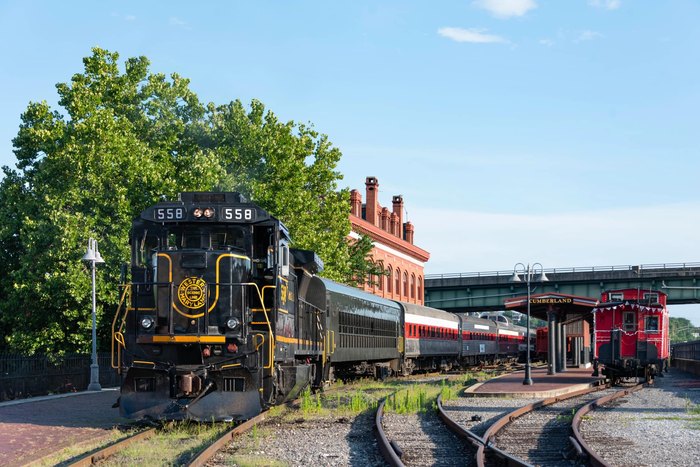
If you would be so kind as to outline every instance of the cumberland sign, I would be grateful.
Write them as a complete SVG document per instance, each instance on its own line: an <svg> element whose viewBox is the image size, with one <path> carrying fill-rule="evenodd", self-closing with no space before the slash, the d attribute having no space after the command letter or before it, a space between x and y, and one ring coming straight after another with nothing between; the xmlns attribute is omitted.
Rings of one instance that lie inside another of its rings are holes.
<svg viewBox="0 0 700 467"><path fill-rule="evenodd" d="M573 304L573 298L569 297L554 297L550 298L546 297L540 298L530 298L530 304Z"/></svg>

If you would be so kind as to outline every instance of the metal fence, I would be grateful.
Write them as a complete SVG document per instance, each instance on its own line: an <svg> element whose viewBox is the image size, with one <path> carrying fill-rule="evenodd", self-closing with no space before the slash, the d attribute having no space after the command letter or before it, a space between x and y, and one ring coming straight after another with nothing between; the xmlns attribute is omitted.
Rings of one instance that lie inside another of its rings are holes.
<svg viewBox="0 0 700 467"><path fill-rule="evenodd" d="M671 346L672 350L672 354L673 358L679 359L692 360L700 361L700 340L695 340L697 341L693 341L682 343L678 343Z"/></svg>
<svg viewBox="0 0 700 467"><path fill-rule="evenodd" d="M91 356L87 354L68 354L63 356L43 355L26 356L10 354L0 354L0 401L26 397L85 390L90 382L90 372ZM114 387L120 385L120 377L115 370L111 368L111 357L109 353L98 354L98 361L100 372L99 381L102 387Z"/></svg>

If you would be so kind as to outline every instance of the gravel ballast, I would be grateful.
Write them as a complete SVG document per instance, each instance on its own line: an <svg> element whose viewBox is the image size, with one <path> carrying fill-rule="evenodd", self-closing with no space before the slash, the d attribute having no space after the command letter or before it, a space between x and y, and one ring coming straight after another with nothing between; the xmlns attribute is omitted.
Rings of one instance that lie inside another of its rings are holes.
<svg viewBox="0 0 700 467"><path fill-rule="evenodd" d="M663 378L657 377L653 386L645 388L609 405L590 412L581 425L580 430L585 441L604 460L614 466L700 466L700 413L697 408L700 404L700 384L697 377L672 368Z"/></svg>

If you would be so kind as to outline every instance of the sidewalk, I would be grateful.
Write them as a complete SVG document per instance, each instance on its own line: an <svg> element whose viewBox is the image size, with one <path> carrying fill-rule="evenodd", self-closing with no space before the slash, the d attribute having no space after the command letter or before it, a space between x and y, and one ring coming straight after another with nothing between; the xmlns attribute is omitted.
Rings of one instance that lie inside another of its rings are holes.
<svg viewBox="0 0 700 467"><path fill-rule="evenodd" d="M96 392L81 392L25 399L0 403L0 457L2 465L17 466L26 464L69 446L91 439L107 435L112 427L128 422L119 416L119 408L111 408L120 394L117 390L111 388Z"/></svg>

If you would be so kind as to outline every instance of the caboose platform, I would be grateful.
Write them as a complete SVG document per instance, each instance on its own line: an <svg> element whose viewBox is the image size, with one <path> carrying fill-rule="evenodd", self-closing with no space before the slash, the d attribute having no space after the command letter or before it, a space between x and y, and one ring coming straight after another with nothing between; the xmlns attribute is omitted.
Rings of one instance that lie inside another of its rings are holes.
<svg viewBox="0 0 700 467"><path fill-rule="evenodd" d="M523 385L524 371L520 371L501 376L468 388L464 393L479 397L508 397L512 396L538 398L554 397L589 388L602 383L603 377L592 377L592 368L569 368L566 372L547 375L547 368L531 368L531 375L534 385Z"/></svg>

